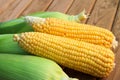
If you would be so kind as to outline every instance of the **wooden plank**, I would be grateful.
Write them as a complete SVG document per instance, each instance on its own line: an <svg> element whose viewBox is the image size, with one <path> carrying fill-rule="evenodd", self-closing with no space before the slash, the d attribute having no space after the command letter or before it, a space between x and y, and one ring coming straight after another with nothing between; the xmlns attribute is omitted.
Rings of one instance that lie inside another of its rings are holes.
<svg viewBox="0 0 120 80"><path fill-rule="evenodd" d="M72 15L77 14L80 12L84 9L88 12L86 13L90 13L94 5L96 0L75 0L70 8L67 13L70 14L74 14Z"/></svg>
<svg viewBox="0 0 120 80"><path fill-rule="evenodd" d="M7 10L2 13L0 17L0 21L6 21L8 17L12 14L12 12L15 8L15 6L19 4L20 0L17 0L14 2L13 3L11 6L9 6Z"/></svg>
<svg viewBox="0 0 120 80"><path fill-rule="evenodd" d="M82 73L74 70L72 69L65 68L63 69L68 76L74 78L78 78L80 80L96 80L96 78L87 74Z"/></svg>
<svg viewBox="0 0 120 80"><path fill-rule="evenodd" d="M116 55L115 56L115 61L116 65L115 68L111 74L107 79L108 80L120 80L120 4L119 2L119 7L117 13L113 26L112 31L115 35L118 42L119 42L118 46L114 51Z"/></svg>
<svg viewBox="0 0 120 80"><path fill-rule="evenodd" d="M120 0L97 0L97 1L93 10L92 14L90 16L90 18L89 18L87 23L90 24L95 25L106 28L110 30L113 23L113 22L115 15L118 4L118 1Z"/></svg>
<svg viewBox="0 0 120 80"><path fill-rule="evenodd" d="M30 4L32 0L17 0L10 6L9 6L7 10L2 13L0 17L0 21L5 21L17 18L28 5Z"/></svg>
<svg viewBox="0 0 120 80"><path fill-rule="evenodd" d="M47 10L48 11L56 11L65 13L71 5L73 1L74 0L54 0Z"/></svg>
<svg viewBox="0 0 120 80"><path fill-rule="evenodd" d="M6 10L9 5L14 1L16 0L0 0L0 13L1 13Z"/></svg>
<svg viewBox="0 0 120 80"><path fill-rule="evenodd" d="M33 0L32 4L29 5L24 11L21 15L26 15L34 12L41 11L45 11L51 3L53 1L51 0Z"/></svg>
<svg viewBox="0 0 120 80"><path fill-rule="evenodd" d="M87 14L90 14L93 8L96 1L97 0L74 0L73 4L72 5L68 11L67 14L69 14L74 15L79 13L85 9ZM85 21L87 20L83 21L83 23L87 22Z"/></svg>

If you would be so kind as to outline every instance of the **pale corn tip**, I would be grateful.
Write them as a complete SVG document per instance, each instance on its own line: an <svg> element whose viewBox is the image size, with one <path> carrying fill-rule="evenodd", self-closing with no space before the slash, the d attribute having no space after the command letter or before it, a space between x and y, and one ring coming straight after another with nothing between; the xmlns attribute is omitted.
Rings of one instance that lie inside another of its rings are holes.
<svg viewBox="0 0 120 80"><path fill-rule="evenodd" d="M13 39L13 40L18 42L20 39L19 35L18 34L14 34Z"/></svg>
<svg viewBox="0 0 120 80"><path fill-rule="evenodd" d="M89 14L86 14L86 10L85 9L80 13L83 14L83 18L86 18L84 19L88 18Z"/></svg>
<svg viewBox="0 0 120 80"><path fill-rule="evenodd" d="M113 70L115 68L116 64L114 62L113 65Z"/></svg>
<svg viewBox="0 0 120 80"><path fill-rule="evenodd" d="M76 21L79 22L84 20L88 18L89 14L86 14L85 8L80 14L76 16Z"/></svg>
<svg viewBox="0 0 120 80"><path fill-rule="evenodd" d="M112 47L115 49L118 45L118 42L114 36L114 38L112 43Z"/></svg>
<svg viewBox="0 0 120 80"><path fill-rule="evenodd" d="M43 24L44 23L46 19L45 18L35 17L31 16L27 16L26 15L25 20L32 25L35 24Z"/></svg>

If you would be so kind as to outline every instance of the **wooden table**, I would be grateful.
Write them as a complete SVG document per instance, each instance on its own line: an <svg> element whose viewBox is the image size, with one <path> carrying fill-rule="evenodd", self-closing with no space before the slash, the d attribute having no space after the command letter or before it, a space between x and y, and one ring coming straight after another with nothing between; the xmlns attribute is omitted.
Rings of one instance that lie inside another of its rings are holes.
<svg viewBox="0 0 120 80"><path fill-rule="evenodd" d="M84 9L90 14L89 18L85 21L84 22L84 23L89 24L96 25L110 30L114 33L116 37L118 42L120 41L120 1L118 0L0 0L0 22L9 20L14 19L18 17L24 15L28 15L26 14L31 13L39 11L57 11L65 13L75 15L73 14L78 14L80 12ZM64 70L68 75L73 77L77 77L81 80L120 80L120 42L119 45L114 51L115 55L116 53L116 58L115 63L116 61L116 66L113 72L106 78L101 78L103 79L98 78L85 74L71 70L69 70L65 68Z"/></svg>

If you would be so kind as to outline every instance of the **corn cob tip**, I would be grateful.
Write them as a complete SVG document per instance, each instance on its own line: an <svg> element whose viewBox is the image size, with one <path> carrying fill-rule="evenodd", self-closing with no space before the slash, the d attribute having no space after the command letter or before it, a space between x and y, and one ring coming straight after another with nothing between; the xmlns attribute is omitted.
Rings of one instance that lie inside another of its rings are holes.
<svg viewBox="0 0 120 80"><path fill-rule="evenodd" d="M13 39L13 40L18 42L20 39L21 38L17 35L19 34L14 34Z"/></svg>
<svg viewBox="0 0 120 80"><path fill-rule="evenodd" d="M89 16L89 14L86 14L85 8L81 13L76 16L76 21L79 22L84 20L88 18Z"/></svg>
<svg viewBox="0 0 120 80"><path fill-rule="evenodd" d="M114 38L112 43L112 47L115 49L118 45L118 40L117 42L116 38Z"/></svg>
<svg viewBox="0 0 120 80"><path fill-rule="evenodd" d="M26 16L25 19L27 22L31 24L31 25L37 23L35 24L40 23L38 24L42 23L41 24L45 22L45 18L36 17L30 16Z"/></svg>
<svg viewBox="0 0 120 80"><path fill-rule="evenodd" d="M116 64L114 62L113 66L113 70L115 68Z"/></svg>

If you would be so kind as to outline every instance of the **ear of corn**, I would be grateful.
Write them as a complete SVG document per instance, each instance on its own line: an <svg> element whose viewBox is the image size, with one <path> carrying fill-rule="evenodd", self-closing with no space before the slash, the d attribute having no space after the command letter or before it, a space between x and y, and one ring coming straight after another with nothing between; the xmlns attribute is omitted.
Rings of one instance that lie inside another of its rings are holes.
<svg viewBox="0 0 120 80"><path fill-rule="evenodd" d="M26 55L26 56L21 55L7 54L0 54L0 80L76 80L78 79L73 79L68 77L58 65L54 62L50 60L43 58L34 56L30 56Z"/></svg>
<svg viewBox="0 0 120 80"><path fill-rule="evenodd" d="M16 19L4 22L1 22L0 25L0 34L4 34L15 33L28 32L33 31L32 27L30 26L32 25L30 25L25 21L23 17ZM85 15L85 11L82 11L80 14L76 15L68 15L63 13L57 12L38 12L30 15L32 16L43 17L43 18L50 17L57 18L65 20L79 22L87 18L87 15Z"/></svg>
<svg viewBox="0 0 120 80"><path fill-rule="evenodd" d="M41 32L55 35L71 38L77 40L84 41L98 45L104 46L108 48L114 47L114 49L117 45L117 41L115 39L115 35L114 37L113 33L106 29L90 25L77 23L63 20L52 18L44 18L34 17L28 16L27 15L26 20L33 25L33 29L38 32Z"/></svg>
<svg viewBox="0 0 120 80"><path fill-rule="evenodd" d="M13 38L13 34L2 34L4 35L0 35L0 53L10 53L19 54L17 53L25 54L29 54L26 52L18 46L17 42L14 42Z"/></svg>
<svg viewBox="0 0 120 80"><path fill-rule="evenodd" d="M94 76L100 77L104 77L108 76L111 71L113 70L114 64L114 54L110 49L100 46L96 45L81 41L79 41L68 38L57 36L52 35L43 33L35 32L29 32L27 33L23 33L19 35L14 35L14 40L18 42L21 47L25 50L31 53L32 54L48 58L53 60L60 64L69 68L83 72ZM94 49L95 48L97 49Z"/></svg>

